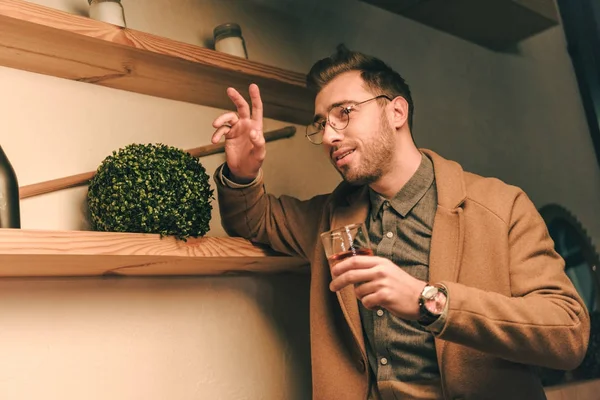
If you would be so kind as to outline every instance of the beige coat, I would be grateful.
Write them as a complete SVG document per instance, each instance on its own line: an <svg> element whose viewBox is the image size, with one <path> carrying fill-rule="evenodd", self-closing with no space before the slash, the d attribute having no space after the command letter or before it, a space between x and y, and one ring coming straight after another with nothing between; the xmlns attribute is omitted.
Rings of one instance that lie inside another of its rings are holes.
<svg viewBox="0 0 600 400"><path fill-rule="evenodd" d="M449 311L446 325L435 341L445 399L545 399L539 380L528 365L536 365L564 369L574 368L580 363L586 351L589 332L589 316L577 292L564 272L564 262L555 252L544 221L523 191L493 178L485 178L463 171L460 165L427 150L421 150L433 160L438 196L438 205L433 228L430 255L430 281L444 283L449 289ZM311 263L310 312L313 394L314 400L365 400L369 389L368 364L356 297L351 286L333 294L328 288L331 275L318 235L322 231L367 219L369 201L366 187L353 187L343 183L331 194L303 201L284 196L277 198L266 194L262 183L247 189L229 189L217 181L223 225L229 233L267 244L279 251L307 258ZM383 398L395 398L392 393L394 385L401 392L401 383L392 383L380 388Z"/></svg>

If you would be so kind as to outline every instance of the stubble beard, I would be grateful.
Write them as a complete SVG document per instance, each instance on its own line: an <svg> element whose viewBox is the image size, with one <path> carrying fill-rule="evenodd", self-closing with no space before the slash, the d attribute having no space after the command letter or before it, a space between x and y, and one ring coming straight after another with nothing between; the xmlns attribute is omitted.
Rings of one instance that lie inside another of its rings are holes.
<svg viewBox="0 0 600 400"><path fill-rule="evenodd" d="M373 136L370 141L364 142L360 152L361 159L360 164L352 167L348 165L341 167L338 171L344 180L352 185L369 185L381 179L386 173L390 172L395 151L395 132L383 114L381 118L380 129L377 135Z"/></svg>

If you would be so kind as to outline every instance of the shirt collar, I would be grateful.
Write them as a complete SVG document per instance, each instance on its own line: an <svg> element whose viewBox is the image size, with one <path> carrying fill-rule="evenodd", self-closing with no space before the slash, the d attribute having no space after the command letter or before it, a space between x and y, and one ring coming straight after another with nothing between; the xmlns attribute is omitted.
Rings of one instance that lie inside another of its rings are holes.
<svg viewBox="0 0 600 400"><path fill-rule="evenodd" d="M388 201L390 206L399 214L404 218L409 213L425 194L434 182L434 171L432 162L427 156L422 155L421 163L416 171L409 180L393 198ZM381 195L369 188L369 195L371 206L371 216L373 220L377 219L384 204L387 200Z"/></svg>

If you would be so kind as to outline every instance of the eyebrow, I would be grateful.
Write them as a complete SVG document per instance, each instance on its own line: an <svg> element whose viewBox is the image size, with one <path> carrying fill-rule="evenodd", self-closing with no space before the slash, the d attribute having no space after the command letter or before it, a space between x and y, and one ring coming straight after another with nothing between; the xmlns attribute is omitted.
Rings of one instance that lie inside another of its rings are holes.
<svg viewBox="0 0 600 400"><path fill-rule="evenodd" d="M332 104L327 108L327 112L336 107L342 106L342 105L350 103L356 103L356 100L341 100L343 101L339 101ZM324 119L323 115L319 114L316 114L313 119L313 123Z"/></svg>

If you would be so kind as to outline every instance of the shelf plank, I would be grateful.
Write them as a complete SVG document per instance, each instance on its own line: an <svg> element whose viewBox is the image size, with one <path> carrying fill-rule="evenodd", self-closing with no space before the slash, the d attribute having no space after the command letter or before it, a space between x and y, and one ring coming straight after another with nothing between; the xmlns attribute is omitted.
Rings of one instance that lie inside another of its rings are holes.
<svg viewBox="0 0 600 400"><path fill-rule="evenodd" d="M307 261L302 259L283 255L240 238L191 238L186 242L153 234L115 233L84 231L52 231L13 229L0 229L0 277L35 277L116 275L137 276L178 275L214 275L249 272L256 273L296 272L308 272Z"/></svg>
<svg viewBox="0 0 600 400"><path fill-rule="evenodd" d="M306 88L304 74L288 71L208 49L74 15L50 8L19 0L0 0L0 65L42 74L165 98L225 109L234 109L225 89L231 85L247 96L248 85L253 82L260 86L266 117L305 125L312 119L314 95Z"/></svg>
<svg viewBox="0 0 600 400"><path fill-rule="evenodd" d="M445 0L431 0L427 1L415 0L360 0L431 27L495 51L511 51L513 47L523 40L559 24L558 11L553 0L498 0L492 1L470 0L451 1Z"/></svg>

